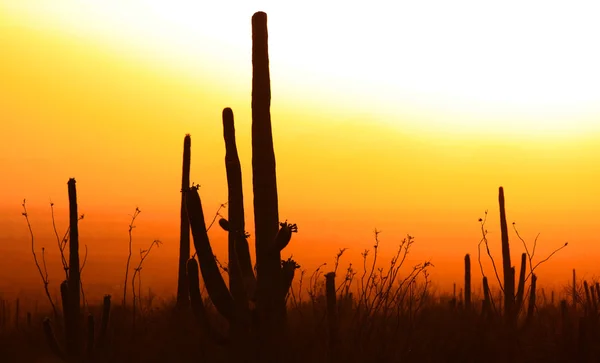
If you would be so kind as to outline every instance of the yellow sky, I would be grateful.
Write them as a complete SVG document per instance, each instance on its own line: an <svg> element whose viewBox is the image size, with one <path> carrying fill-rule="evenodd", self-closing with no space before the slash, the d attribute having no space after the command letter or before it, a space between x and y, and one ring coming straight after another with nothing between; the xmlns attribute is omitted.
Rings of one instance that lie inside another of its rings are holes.
<svg viewBox="0 0 600 363"><path fill-rule="evenodd" d="M80 209L87 215L80 228L90 250L89 271L104 271L102 283L118 285L125 258L129 215L138 205L142 211L136 230L135 250L158 238L165 243L147 262L147 283L169 287L176 275L177 227L182 140L185 133L192 133L192 180L201 184L208 216L226 199L224 155L220 118L222 107L233 107L244 176L248 223L251 227L250 110L250 15L258 9L268 12L273 99L272 106L281 216L299 224L300 232L287 250L307 269L332 260L339 247L349 247L348 261L358 262L362 249L372 247L372 229L382 229L382 252L391 253L405 233L417 237L412 263L431 258L436 266L432 277L443 286L461 280L462 258L466 252L475 254L479 235L478 219L488 208L490 240L498 242L497 187L505 186L509 221L516 221L528 241L541 231L540 257L568 240L571 244L540 271L540 283L558 278L558 287L569 279L568 271L575 266L588 276L595 275L596 231L600 194L595 185L600 173L600 69L594 35L600 33L592 3L553 5L542 2L506 2L493 6L475 2L407 2L400 4L373 1L369 8L338 2L305 2L293 8L277 2L245 3L219 2L211 7L183 1L0 1L0 168L3 180L0 196L0 277L8 279L14 266L1 261L19 261L27 280L37 283L19 203L26 197L40 246L53 246L48 201L55 201L64 228L67 178L77 177ZM215 245L226 237L223 231L213 230ZM517 256L523 248L515 242L512 253Z"/></svg>

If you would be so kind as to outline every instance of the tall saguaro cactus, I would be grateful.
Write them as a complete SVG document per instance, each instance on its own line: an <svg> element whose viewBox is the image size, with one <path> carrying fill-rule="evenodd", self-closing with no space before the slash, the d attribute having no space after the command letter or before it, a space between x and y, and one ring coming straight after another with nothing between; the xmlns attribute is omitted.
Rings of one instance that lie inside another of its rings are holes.
<svg viewBox="0 0 600 363"><path fill-rule="evenodd" d="M277 234L279 225L278 210L278 199L276 179L276 168L271 124L270 107L271 96L268 47L267 15L263 12L256 12L252 18L252 60L253 66L252 89L252 159L256 250L257 262L257 273L262 276L257 282L257 307L260 320L275 330L282 324L285 310L285 298L279 291L281 276L281 260L279 250L274 247L275 238Z"/></svg>
<svg viewBox="0 0 600 363"><path fill-rule="evenodd" d="M510 322L514 322L515 309L514 308L515 297L514 274L512 269L507 225L505 207L505 200L503 187L499 187L499 198L500 220L501 230L502 252L504 283L504 310L506 319Z"/></svg>
<svg viewBox="0 0 600 363"><path fill-rule="evenodd" d="M74 178L70 178L68 182L69 214L69 221L70 225L69 234L69 267L68 282L65 287L68 291L67 294L67 299L63 299L63 303L68 300L68 309L65 310L67 349L72 355L78 356L81 344L80 293L80 274L79 251L78 215L76 186L76 182Z"/></svg>
<svg viewBox="0 0 600 363"><path fill-rule="evenodd" d="M183 161L182 172L181 193L182 191L180 215L180 240L179 263L178 277L177 294L177 306L180 307L188 306L189 302L189 296L188 281L186 271L186 265L190 255L190 227L185 204L185 196L184 192L189 188L190 184L191 143L191 137L188 133L184 139Z"/></svg>

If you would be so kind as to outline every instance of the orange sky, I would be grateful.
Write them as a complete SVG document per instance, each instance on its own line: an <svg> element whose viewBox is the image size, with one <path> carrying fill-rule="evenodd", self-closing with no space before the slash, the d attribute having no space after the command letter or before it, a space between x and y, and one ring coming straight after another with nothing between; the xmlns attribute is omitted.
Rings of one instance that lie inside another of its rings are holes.
<svg viewBox="0 0 600 363"><path fill-rule="evenodd" d="M497 187L505 186L509 222L516 221L523 236L530 241L540 231L538 251L540 258L569 240L569 246L539 270L539 281L559 288L569 280L572 267L588 278L598 275L597 218L600 207L600 192L595 185L600 175L600 113L599 70L587 66L600 60L579 37L589 30L582 20L573 34L561 38L550 28L561 9L547 9L540 21L526 28L527 18L513 18L516 28L503 35L495 30L511 12L509 3L488 29L480 18L491 9L473 8L473 24L447 28L436 13L429 19L421 8L404 9L401 19L423 18L440 28L406 35L386 18L385 25L373 20L373 29L360 34L347 19L331 21L325 8L318 14L301 9L299 14L266 1L263 8L269 15L272 81L272 114L277 164L281 218L297 223L300 231L282 256L292 255L309 272L322 262L332 263L338 248L349 247L341 266L351 261L360 266L360 251L373 246L373 228L381 230L381 252L386 262L406 233L417 237L409 264L432 259L432 280L444 289L461 280L464 253L476 254L480 236L478 220L489 209L488 230L495 254L500 259ZM200 185L207 216L227 200L220 114L224 106L234 110L245 189L248 226L252 226L250 127L250 16L254 10L241 5L229 14L220 9L196 9L183 2L169 7L158 1L143 9L134 0L125 4L66 1L64 6L48 7L48 2L27 0L20 3L0 2L0 165L3 183L0 193L0 291L13 294L42 290L31 256L21 201L26 197L38 249L46 245L52 285L59 286L59 265L51 228L49 201L55 202L60 230L66 228L67 178L76 177L80 212L87 216L81 223L81 239L90 251L84 276L87 283L115 289L121 284L127 249L127 225L136 206L142 210L134 232L134 252L158 238L165 243L146 260L143 284L171 294L175 289L182 140L186 133L192 134L192 180ZM209 233L218 254L225 260L225 232L216 228ZM512 234L514 265L523 249ZM381 16L384 5L378 3L367 17ZM314 26L301 37L297 28L313 21ZM585 12L561 15L576 21ZM471 43L456 40L472 33ZM209 14L211 28L200 26ZM347 8L350 19L359 10Z"/></svg>

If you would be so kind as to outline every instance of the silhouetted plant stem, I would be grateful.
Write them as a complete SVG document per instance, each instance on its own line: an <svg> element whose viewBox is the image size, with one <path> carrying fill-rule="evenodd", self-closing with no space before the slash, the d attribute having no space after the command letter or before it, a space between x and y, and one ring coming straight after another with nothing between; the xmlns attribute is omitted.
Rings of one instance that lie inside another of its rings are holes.
<svg viewBox="0 0 600 363"><path fill-rule="evenodd" d="M484 314L486 318L490 318L492 313L492 307L490 291L487 277L483 276L483 287L484 297L482 309Z"/></svg>
<svg viewBox="0 0 600 363"><path fill-rule="evenodd" d="M134 223L136 218L141 212L137 206L132 216L131 223L130 221L128 232L129 237L128 250L128 255L126 264L125 273L124 285L123 294L122 307L125 308L126 306L127 287L128 281L128 277L132 252L132 232L135 227Z"/></svg>
<svg viewBox="0 0 600 363"><path fill-rule="evenodd" d="M325 275L326 281L326 290L327 312L329 342L329 362L336 362L338 355L337 349L338 341L338 330L339 332L338 323L335 280L335 272L330 272Z"/></svg>
<svg viewBox="0 0 600 363"><path fill-rule="evenodd" d="M524 294L525 286L525 278L526 264L527 262L526 257L528 256L524 252L521 256L521 264L517 291L516 300L516 310L517 312L521 310L521 307L523 303Z"/></svg>
<svg viewBox="0 0 600 363"><path fill-rule="evenodd" d="M510 326L514 326L516 315L515 317L514 300L515 296L514 285L514 275L512 271L508 233L506 218L504 190L500 186L499 191L500 219L503 263L504 279L504 305L505 317Z"/></svg>
<svg viewBox="0 0 600 363"><path fill-rule="evenodd" d="M181 308L189 305L189 292L186 269L186 265L190 255L190 227L185 204L185 196L184 192L190 187L191 144L191 137L188 133L184 139L183 162L182 170L181 193L180 220L180 234L179 257L178 274L177 297L177 307Z"/></svg>
<svg viewBox="0 0 600 363"><path fill-rule="evenodd" d="M470 255L466 253L464 261L465 265L465 284L464 291L465 309L470 311L471 307L471 266Z"/></svg>
<svg viewBox="0 0 600 363"><path fill-rule="evenodd" d="M529 297L529 301L527 314L527 318L528 322L531 322L533 318L536 304L536 293L537 277L534 273L532 276L530 289L531 289Z"/></svg>
<svg viewBox="0 0 600 363"><path fill-rule="evenodd" d="M211 248L206 229L201 201L197 186L193 186L185 192L186 198L186 206L190 220L194 244L201 271L209 296L218 312L229 321L233 318L233 300L229 291L223 279Z"/></svg>
<svg viewBox="0 0 600 363"><path fill-rule="evenodd" d="M280 362L281 342L284 329L285 313L285 299L281 291L281 265L280 250L274 247L275 240L279 227L277 186L276 181L276 167L271 126L270 105L271 98L267 22L267 13L257 11L252 18L252 61L253 65L252 88L252 160L254 203L256 255L257 261L257 273L260 277L257 281L257 311L261 325L259 329L261 337L260 341L263 346L259 351L264 354L260 359L266 362Z"/></svg>
<svg viewBox="0 0 600 363"><path fill-rule="evenodd" d="M585 294L585 299L586 297L585 304L585 311L586 315L590 314L592 310L592 304L591 300L589 287L587 282L585 279L583 282Z"/></svg>
<svg viewBox="0 0 600 363"><path fill-rule="evenodd" d="M138 308L142 313L141 306L141 288L141 271L143 264L145 260L149 255L153 247L156 245L158 249L158 247L163 243L159 240L154 240L151 244L148 249L144 250L140 250L140 261L137 267L134 268L134 273L132 277L132 291L133 301L132 303L133 313L132 317L133 321L133 330L135 330L136 320L136 315ZM139 284L138 286L139 292L137 296L135 290L135 281L137 275Z"/></svg>
<svg viewBox="0 0 600 363"><path fill-rule="evenodd" d="M576 271L577 270L573 269L572 274L572 305L574 310L576 310L577 304L577 288L576 275Z"/></svg>
<svg viewBox="0 0 600 363"><path fill-rule="evenodd" d="M69 264L68 295L68 313L70 324L65 325L71 327L66 330L67 336L67 350L72 357L80 357L81 353L81 345L82 331L81 327L80 294L81 289L79 255L79 242L78 223L79 217L78 215L75 179L71 178L68 182L69 212L70 227L69 248Z"/></svg>
<svg viewBox="0 0 600 363"><path fill-rule="evenodd" d="M229 108L225 108L222 112L223 132L226 152L225 157L228 191L228 256L229 288L235 304L237 318L233 323L233 329L246 331L249 327L250 321L246 320L242 321L242 317L249 316L248 305L249 298L254 299L254 293L252 285L255 280L250 259L249 248L246 238L245 229L241 165L238 155L236 143L233 111ZM235 333L243 334L245 332L239 331Z"/></svg>
<svg viewBox="0 0 600 363"><path fill-rule="evenodd" d="M45 337L48 344L53 354L62 360L66 359L65 355L57 342L56 337L53 331L50 319L46 317L43 322L43 328Z"/></svg>
<svg viewBox="0 0 600 363"><path fill-rule="evenodd" d="M194 258L188 259L187 268L190 301L193 313L197 322L198 322L205 334L219 344L225 343L226 339L213 328L208 319L207 313L201 295L199 286L200 282L199 278L198 263Z"/></svg>
<svg viewBox="0 0 600 363"><path fill-rule="evenodd" d="M59 318L58 312L55 304L49 292L48 286L49 284L49 279L47 269L46 270L45 258L42 258L44 268L43 269L38 260L37 255L35 251L35 240L29 217L26 206L26 200L24 199L22 204L23 210L22 214L25 218L31 239L31 250L34 260L36 266L44 285L44 291L47 298L52 308L55 319ZM44 248L42 248L42 257L44 253Z"/></svg>

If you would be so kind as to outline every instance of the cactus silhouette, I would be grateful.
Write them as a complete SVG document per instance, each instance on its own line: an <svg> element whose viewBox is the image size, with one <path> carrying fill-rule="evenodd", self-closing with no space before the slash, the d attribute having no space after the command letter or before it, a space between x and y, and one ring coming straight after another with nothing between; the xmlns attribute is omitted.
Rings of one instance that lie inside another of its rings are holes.
<svg viewBox="0 0 600 363"><path fill-rule="evenodd" d="M504 307L505 317L511 325L516 322L515 310L514 307L515 298L514 279L514 272L511 262L509 242L505 208L505 200L503 187L499 187L499 194L500 221L501 229L502 255L503 264L504 282Z"/></svg>
<svg viewBox="0 0 600 363"><path fill-rule="evenodd" d="M522 253L521 258L521 264L517 291L516 298L516 308L517 312L520 311L523 302L525 286L525 275L527 263L526 258L526 253Z"/></svg>
<svg viewBox="0 0 600 363"><path fill-rule="evenodd" d="M338 327L337 304L336 297L335 276L335 272L330 272L325 275L326 281L326 294L327 310L328 330L329 340L328 338L329 350L329 362L336 362L339 353L337 352L338 338Z"/></svg>
<svg viewBox="0 0 600 363"><path fill-rule="evenodd" d="M68 301L68 308L65 312L65 320L67 349L70 355L76 357L80 355L81 333L80 288L81 284L80 277L79 249L78 210L77 205L76 182L74 178L70 178L68 182L69 214L70 227L69 232L69 269L68 284L61 285L61 294L64 286L67 295L66 300L63 294L63 305L65 300Z"/></svg>
<svg viewBox="0 0 600 363"><path fill-rule="evenodd" d="M186 211L190 224L200 270L208 294L216 309L229 323L229 341L232 345L231 353L233 361L257 359L262 362L279 362L282 349L282 338L285 332L286 297L298 265L291 259L281 261L281 250L289 244L292 234L297 231L297 225L279 221L275 161L270 115L270 84L267 37L267 20L265 12L256 12L252 18L252 49L253 71L252 96L252 161L255 227L256 275L253 269L245 230L241 167L237 151L233 111L226 107L222 113L225 148L225 162L227 175L229 216L219 220L220 226L228 232L229 273L229 287L225 282L221 274L209 240L198 186L193 186L184 190ZM225 341L208 322L199 291L198 263L193 258L187 264L190 298L194 313L207 333L221 342ZM253 354L248 354L249 333L258 344L252 345Z"/></svg>
<svg viewBox="0 0 600 363"><path fill-rule="evenodd" d="M469 310L471 307L471 268L470 255L466 254L464 259L465 265L465 280L464 295L464 299L465 309Z"/></svg>
<svg viewBox="0 0 600 363"><path fill-rule="evenodd" d="M84 333L81 311L81 286L79 256L79 239L76 182L74 178L70 178L68 182L69 212L69 262L67 279L61 283L60 288L63 312L63 322L65 338L65 351L62 350L53 331L51 320L46 317L43 322L44 334L52 352L61 359L75 362L84 359L83 341ZM103 302L103 310L98 347L104 350L106 346L107 329L110 312L110 295L105 295ZM87 318L87 331L85 347L85 354L89 358L94 354L95 326L93 315L89 314Z"/></svg>
<svg viewBox="0 0 600 363"><path fill-rule="evenodd" d="M177 297L177 306L181 308L189 305L189 293L186 269L186 264L190 254L190 231L189 220L187 216L187 212L185 206L185 197L183 192L189 188L190 184L191 143L191 137L188 133L184 139L182 175L181 189L182 193L180 215L180 237L178 274Z"/></svg>

